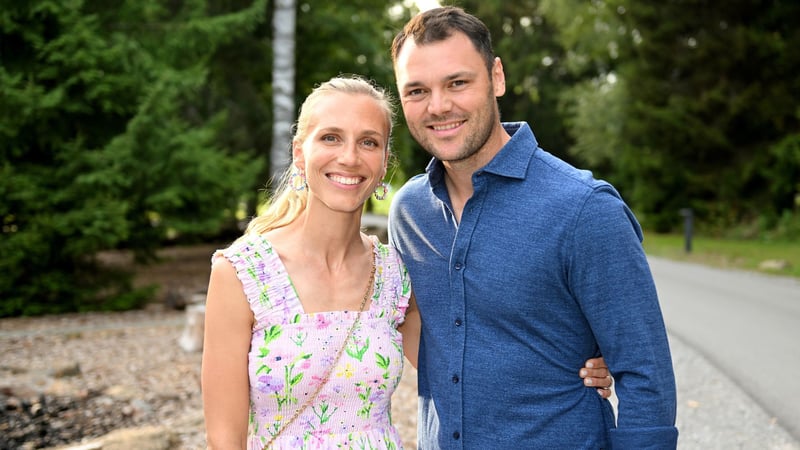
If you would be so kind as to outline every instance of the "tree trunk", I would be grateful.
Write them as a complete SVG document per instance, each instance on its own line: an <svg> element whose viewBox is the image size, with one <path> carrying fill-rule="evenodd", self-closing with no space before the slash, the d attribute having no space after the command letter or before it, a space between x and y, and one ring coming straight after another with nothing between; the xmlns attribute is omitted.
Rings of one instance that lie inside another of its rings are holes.
<svg viewBox="0 0 800 450"><path fill-rule="evenodd" d="M274 2L273 31L273 100L273 135L270 156L270 174L273 181L277 181L280 176L289 165L291 160L291 127L294 120L295 111L294 96L295 74L295 47L296 5L294 0L278 0Z"/></svg>

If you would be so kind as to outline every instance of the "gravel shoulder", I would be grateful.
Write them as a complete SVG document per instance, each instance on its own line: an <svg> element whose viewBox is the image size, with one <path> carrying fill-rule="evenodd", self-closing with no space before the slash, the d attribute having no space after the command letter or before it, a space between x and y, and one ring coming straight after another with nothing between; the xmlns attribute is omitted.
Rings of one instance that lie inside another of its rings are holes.
<svg viewBox="0 0 800 450"><path fill-rule="evenodd" d="M756 401L701 355L674 334L669 336L677 387L678 403L678 411L676 423L679 430L678 448L696 450L750 449L769 450L800 450L800 442L794 438L784 429L776 418L760 407Z"/></svg>

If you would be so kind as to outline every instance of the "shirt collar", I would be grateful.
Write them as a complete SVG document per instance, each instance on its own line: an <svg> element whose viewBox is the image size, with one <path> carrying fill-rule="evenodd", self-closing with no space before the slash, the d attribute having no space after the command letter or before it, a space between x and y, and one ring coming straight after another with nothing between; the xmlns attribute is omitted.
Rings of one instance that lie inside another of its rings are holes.
<svg viewBox="0 0 800 450"><path fill-rule="evenodd" d="M525 122L503 122L503 126L511 138L488 164L475 173L486 172L510 178L524 179L531 159L538 147L538 143L529 125ZM433 157L426 168L431 186L435 186L443 180L444 174L443 162Z"/></svg>

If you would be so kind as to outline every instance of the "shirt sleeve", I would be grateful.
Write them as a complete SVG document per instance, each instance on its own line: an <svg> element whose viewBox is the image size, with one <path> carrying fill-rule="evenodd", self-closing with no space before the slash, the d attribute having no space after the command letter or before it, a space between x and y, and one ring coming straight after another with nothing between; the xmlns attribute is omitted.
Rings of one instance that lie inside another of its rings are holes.
<svg viewBox="0 0 800 450"><path fill-rule="evenodd" d="M612 449L676 449L678 432L675 426L676 410L676 388L668 340L655 286L645 254L641 245L642 235L640 226L633 214L610 185L601 185L589 194L575 223L573 244L568 253L569 283L592 329L602 353L615 380L615 391L619 399L617 428L611 432Z"/></svg>

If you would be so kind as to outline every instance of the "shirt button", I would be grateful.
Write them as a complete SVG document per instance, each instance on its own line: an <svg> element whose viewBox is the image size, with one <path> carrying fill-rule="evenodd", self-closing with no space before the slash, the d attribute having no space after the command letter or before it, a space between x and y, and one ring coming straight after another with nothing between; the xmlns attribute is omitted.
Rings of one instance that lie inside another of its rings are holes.
<svg viewBox="0 0 800 450"><path fill-rule="evenodd" d="M456 263L454 267L455 267L456 270L461 270L463 266L461 263Z"/></svg>
<svg viewBox="0 0 800 450"><path fill-rule="evenodd" d="M457 440L460 438L460 433L457 431L456 430L453 434L453 438Z"/></svg>
<svg viewBox="0 0 800 450"><path fill-rule="evenodd" d="M459 382L459 378L458 375L454 375L452 378L453 383L456 384Z"/></svg>
<svg viewBox="0 0 800 450"><path fill-rule="evenodd" d="M456 319L454 323L455 323L455 326L460 327L462 324L462 320L460 319Z"/></svg>

